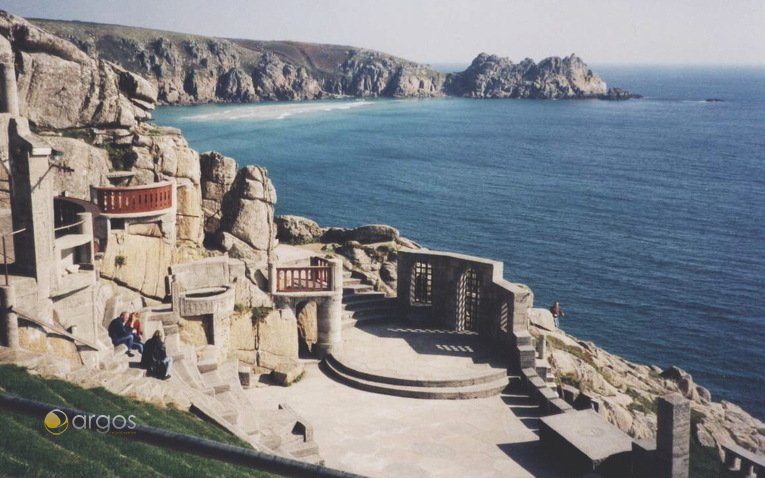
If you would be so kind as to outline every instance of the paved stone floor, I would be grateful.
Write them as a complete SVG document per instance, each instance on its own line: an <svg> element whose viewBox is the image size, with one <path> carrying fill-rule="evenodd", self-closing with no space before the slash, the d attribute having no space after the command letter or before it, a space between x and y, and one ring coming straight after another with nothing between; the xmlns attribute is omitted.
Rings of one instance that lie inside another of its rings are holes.
<svg viewBox="0 0 765 478"><path fill-rule="evenodd" d="M306 377L290 387L251 388L249 398L259 408L271 408L286 402L314 426L314 437L327 466L372 477L400 478L413 477L559 477L539 454L537 436L524 425L522 417L516 417L510 407L510 399L505 396L467 400L426 400L396 397L361 391L339 383L326 376L316 363L308 363ZM406 372L418 376L426 372L430 378L442 378L448 370L457 371L458 377L471 370L487 368L474 336L431 333L419 334L416 339L401 337L401 332L381 333L377 328L344 330L346 353L352 356L366 355L365 363L372 364L379 360L383 369L390 363L397 362ZM472 359L473 352L479 357L477 365ZM472 352L458 347L471 347Z"/></svg>
<svg viewBox="0 0 765 478"><path fill-rule="evenodd" d="M355 369L374 373L379 375L413 379L457 379L486 374L492 370L501 370L507 367L503 361L497 359L483 340L475 333L413 327L407 324L385 324L343 330L344 346L341 356L343 363Z"/></svg>

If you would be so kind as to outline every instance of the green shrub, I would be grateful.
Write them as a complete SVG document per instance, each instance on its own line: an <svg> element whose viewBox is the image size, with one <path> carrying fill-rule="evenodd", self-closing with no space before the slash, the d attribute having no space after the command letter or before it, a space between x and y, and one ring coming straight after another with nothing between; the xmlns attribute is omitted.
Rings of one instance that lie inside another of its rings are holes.
<svg viewBox="0 0 765 478"><path fill-rule="evenodd" d="M112 165L112 170L117 171L129 171L134 165L138 157L136 152L130 148L120 147L110 144L105 143L99 146L99 147L107 151Z"/></svg>
<svg viewBox="0 0 765 478"><path fill-rule="evenodd" d="M127 257L123 255L117 255L116 257L115 255L114 263L116 267L121 267L126 265L127 263Z"/></svg>
<svg viewBox="0 0 765 478"><path fill-rule="evenodd" d="M252 309L252 308L241 303L235 303L234 308L235 312L240 313L246 312Z"/></svg>
<svg viewBox="0 0 765 478"><path fill-rule="evenodd" d="M252 320L253 324L261 322L274 310L270 307L256 307L252 309Z"/></svg>

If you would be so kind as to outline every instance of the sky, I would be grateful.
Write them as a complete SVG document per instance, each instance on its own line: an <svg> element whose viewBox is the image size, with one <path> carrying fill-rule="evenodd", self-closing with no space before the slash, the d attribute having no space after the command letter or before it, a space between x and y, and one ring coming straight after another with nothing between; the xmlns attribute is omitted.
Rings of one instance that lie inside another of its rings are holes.
<svg viewBox="0 0 765 478"><path fill-rule="evenodd" d="M765 65L765 0L373 0L75 0L0 0L0 8L20 16L119 24L221 37L266 40L288 40L347 45L374 49L423 63L468 63L480 52L494 53L517 62L527 57L537 60L550 56L565 56L575 53L590 64L716 64Z"/></svg>

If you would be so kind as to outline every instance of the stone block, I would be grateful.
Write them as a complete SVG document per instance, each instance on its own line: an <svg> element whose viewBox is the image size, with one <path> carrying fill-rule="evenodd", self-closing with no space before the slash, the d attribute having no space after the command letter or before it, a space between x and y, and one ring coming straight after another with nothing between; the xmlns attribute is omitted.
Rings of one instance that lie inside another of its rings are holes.
<svg viewBox="0 0 765 478"><path fill-rule="evenodd" d="M281 363L273 370L271 374L274 381L276 383L283 386L289 386L296 380L303 375L305 371L304 366L300 363L296 363Z"/></svg>

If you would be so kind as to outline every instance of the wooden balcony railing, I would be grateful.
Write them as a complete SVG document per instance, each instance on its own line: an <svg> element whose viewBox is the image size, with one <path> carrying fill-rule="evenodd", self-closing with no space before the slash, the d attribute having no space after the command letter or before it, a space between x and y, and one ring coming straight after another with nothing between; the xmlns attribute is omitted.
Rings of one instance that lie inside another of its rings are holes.
<svg viewBox="0 0 765 478"><path fill-rule="evenodd" d="M306 267L297 267L277 268L277 284L276 288L277 292L307 292L332 291L332 266L308 266Z"/></svg>
<svg viewBox="0 0 765 478"><path fill-rule="evenodd" d="M169 182L162 182L148 185L119 187L95 187L95 196L96 202L103 214L133 214L163 211L172 207L173 184Z"/></svg>

